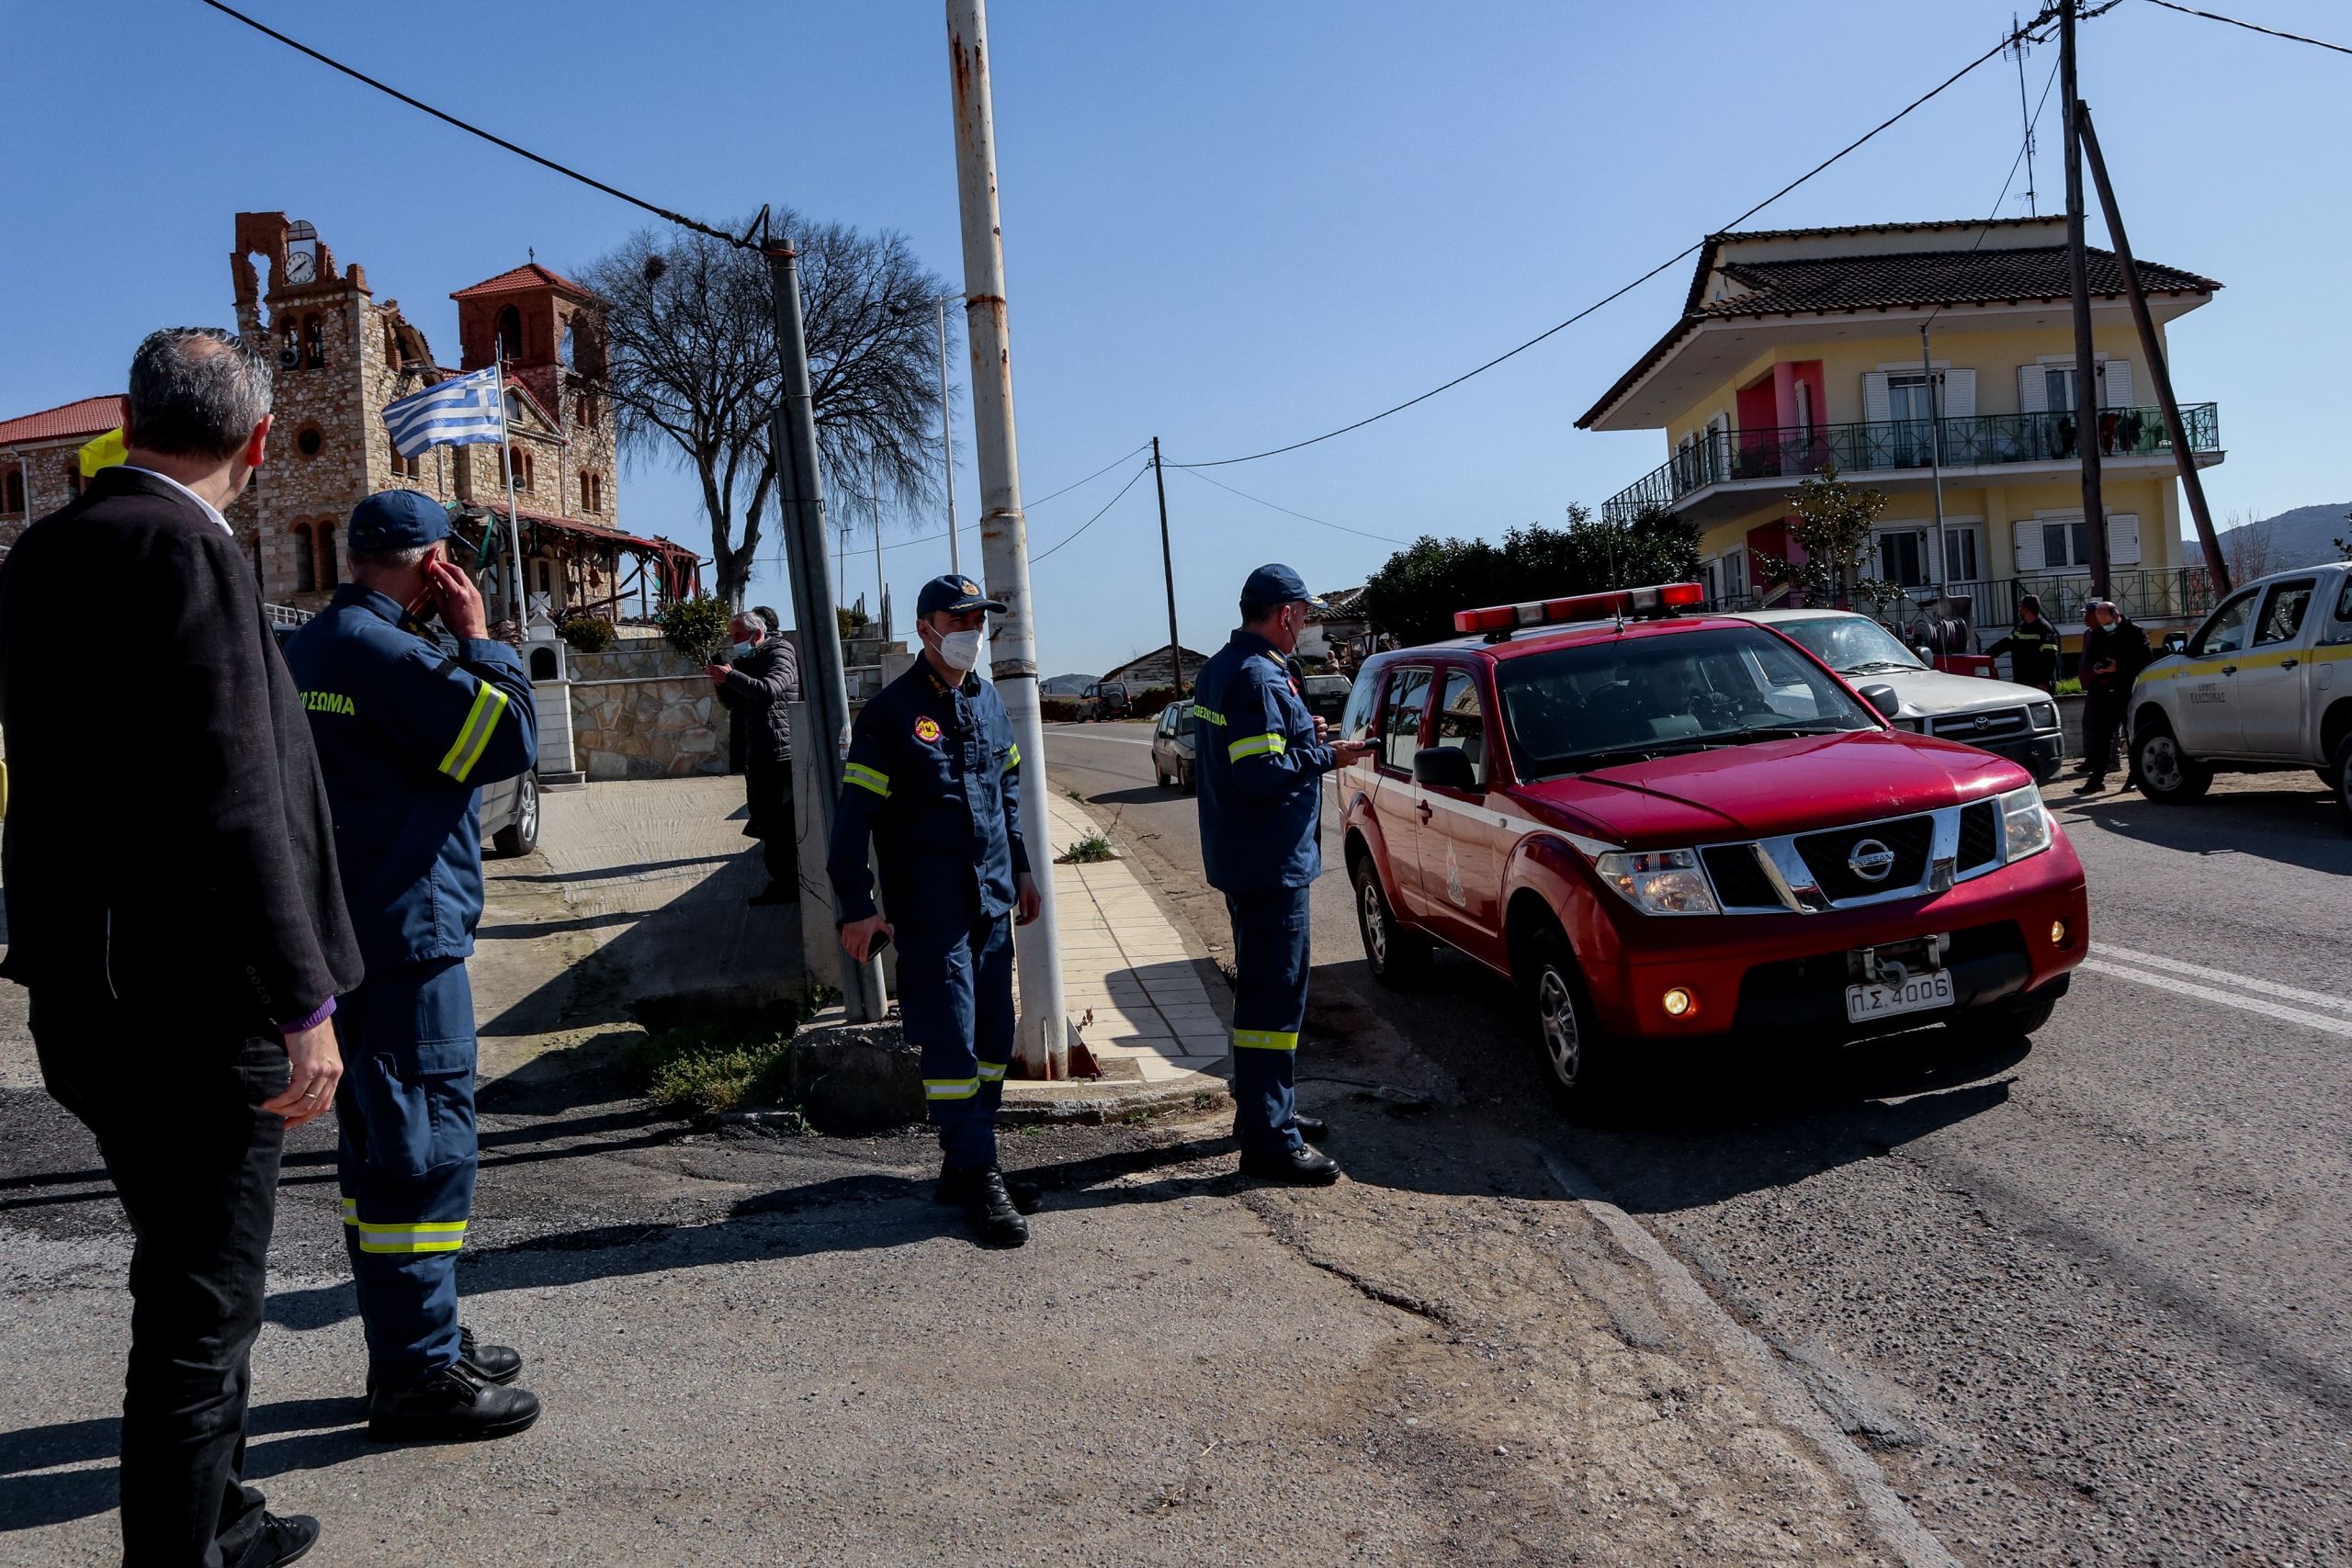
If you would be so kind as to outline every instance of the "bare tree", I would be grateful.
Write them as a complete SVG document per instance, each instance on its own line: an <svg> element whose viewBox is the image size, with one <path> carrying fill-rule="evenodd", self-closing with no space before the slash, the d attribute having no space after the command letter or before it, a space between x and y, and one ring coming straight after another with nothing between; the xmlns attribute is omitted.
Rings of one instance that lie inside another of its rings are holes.
<svg viewBox="0 0 2352 1568"><path fill-rule="evenodd" d="M767 264L759 253L704 235L648 229L583 270L581 279L607 300L609 391L623 443L639 453L669 455L696 473L710 529L718 595L738 606L756 558L763 513L776 487L770 426L780 383ZM854 474L865 487L912 504L933 494L938 461L928 448L941 428L932 300L946 285L917 262L903 236L805 220L786 209L773 220L799 245L816 424L830 490Z"/></svg>
<svg viewBox="0 0 2352 1568"><path fill-rule="evenodd" d="M2218 539L2232 583L2243 583L2267 575L2271 570L2272 547L2271 533L2268 521L2254 519L2249 513L2236 513L2227 519Z"/></svg>

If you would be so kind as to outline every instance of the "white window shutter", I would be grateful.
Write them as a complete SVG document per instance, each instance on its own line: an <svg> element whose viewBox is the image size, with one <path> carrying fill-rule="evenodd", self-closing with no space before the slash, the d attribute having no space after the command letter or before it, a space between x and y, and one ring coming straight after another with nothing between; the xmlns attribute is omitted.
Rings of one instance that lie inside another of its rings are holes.
<svg viewBox="0 0 2352 1568"><path fill-rule="evenodd" d="M2044 368L2039 364L2019 366L2018 373L2019 391L2019 409L2021 413L2038 414L2049 412L2047 398L2048 384Z"/></svg>
<svg viewBox="0 0 2352 1568"><path fill-rule="evenodd" d="M1955 367L1943 372L1943 387L1939 401L1942 413L1948 418L1965 419L1975 417L1975 369Z"/></svg>
<svg viewBox="0 0 2352 1568"><path fill-rule="evenodd" d="M1883 372L1866 372L1862 376L1864 420L1868 423L1884 423L1892 419L1887 374Z"/></svg>
<svg viewBox="0 0 2352 1568"><path fill-rule="evenodd" d="M2110 513L2108 518L2109 554L2110 566L2135 566L2141 561L2141 551L2139 521L2136 515Z"/></svg>
<svg viewBox="0 0 2352 1568"><path fill-rule="evenodd" d="M2021 574L2041 572L2045 566L2041 524L2035 519L2019 519L2012 525L2018 571Z"/></svg>
<svg viewBox="0 0 2352 1568"><path fill-rule="evenodd" d="M2117 409L2127 409L2135 406L2132 364L2127 360L2110 358L2104 363L2103 407Z"/></svg>

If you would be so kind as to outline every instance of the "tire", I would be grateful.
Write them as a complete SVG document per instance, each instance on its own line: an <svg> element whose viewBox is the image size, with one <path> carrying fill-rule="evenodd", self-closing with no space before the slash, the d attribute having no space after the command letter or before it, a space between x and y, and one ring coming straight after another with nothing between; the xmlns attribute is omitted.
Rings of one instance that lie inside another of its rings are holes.
<svg viewBox="0 0 2352 1568"><path fill-rule="evenodd" d="M1427 972L1431 955L1430 940L1423 933L1405 928L1398 921L1380 883L1378 872L1369 851L1361 852L1351 857L1351 874L1354 886L1357 919L1367 963L1376 981L1385 987L1400 989L1414 983Z"/></svg>
<svg viewBox="0 0 2352 1568"><path fill-rule="evenodd" d="M1196 792L1196 784L1193 768L1191 762L1179 763L1178 786L1185 795L1193 795Z"/></svg>
<svg viewBox="0 0 2352 1568"><path fill-rule="evenodd" d="M2059 998L2044 995L2011 998L1990 1007L1975 1009L1948 1021L1946 1031L1971 1041L1990 1044L2003 1044L2021 1037L2029 1038L2049 1024Z"/></svg>
<svg viewBox="0 0 2352 1568"><path fill-rule="evenodd" d="M2346 831L2352 831L2352 736L2348 736L2339 744L2334 761L2330 781Z"/></svg>
<svg viewBox="0 0 2352 1568"><path fill-rule="evenodd" d="M493 844L500 855L514 858L535 851L539 837L540 818L539 792L534 776L526 773L519 780L514 819L510 825L498 830L493 837Z"/></svg>
<svg viewBox="0 0 2352 1568"><path fill-rule="evenodd" d="M1596 1025L1580 972L1566 940L1556 927L1547 924L1527 939L1516 976L1530 1006L1534 1036L1548 1087L1561 1110L1576 1116L1591 1116L1607 1103L1614 1087L1611 1073L1616 1064L1613 1045Z"/></svg>
<svg viewBox="0 0 2352 1568"><path fill-rule="evenodd" d="M1170 787L1170 782L1167 774L1155 760L1154 769L1155 784L1156 787L1163 789Z"/></svg>
<svg viewBox="0 0 2352 1568"><path fill-rule="evenodd" d="M2152 720L2144 732L2134 737L2132 749L2132 772L2143 797L2161 804L2181 804L2202 797L2213 780L2212 769L2188 757L2164 720Z"/></svg>

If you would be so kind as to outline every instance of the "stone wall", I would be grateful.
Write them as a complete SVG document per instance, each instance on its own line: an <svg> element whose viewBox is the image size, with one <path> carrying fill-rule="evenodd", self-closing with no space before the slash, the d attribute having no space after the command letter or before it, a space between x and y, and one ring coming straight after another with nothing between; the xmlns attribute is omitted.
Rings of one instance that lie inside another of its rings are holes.
<svg viewBox="0 0 2352 1568"><path fill-rule="evenodd" d="M81 435L56 442L28 442L0 454L0 498L6 498L7 483L13 479L27 489L28 507L0 512L0 549L13 545L31 522L63 507L80 491L80 451L94 436Z"/></svg>
<svg viewBox="0 0 2352 1568"><path fill-rule="evenodd" d="M572 680L585 682L673 677L692 677L708 682L702 669L662 641L652 641L646 647L617 646L601 653L572 652L568 660Z"/></svg>
<svg viewBox="0 0 2352 1568"><path fill-rule="evenodd" d="M707 678L700 673L591 681L575 678L571 688L575 764L593 781L722 774L728 771L725 714ZM616 658L607 653L575 658L575 677L580 660Z"/></svg>

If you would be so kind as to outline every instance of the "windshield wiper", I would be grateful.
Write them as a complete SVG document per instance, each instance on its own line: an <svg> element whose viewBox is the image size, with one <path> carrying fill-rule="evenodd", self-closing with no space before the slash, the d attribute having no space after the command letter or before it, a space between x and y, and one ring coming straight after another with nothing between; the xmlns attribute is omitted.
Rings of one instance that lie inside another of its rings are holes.
<svg viewBox="0 0 2352 1568"><path fill-rule="evenodd" d="M1816 725L1749 726L1735 733L1741 739L1782 739L1852 732L1850 727Z"/></svg>
<svg viewBox="0 0 2352 1568"><path fill-rule="evenodd" d="M1881 660L1867 661L1857 665L1841 668L1839 673L1849 675L1889 671L1913 671L1921 668L1917 664Z"/></svg>
<svg viewBox="0 0 2352 1568"><path fill-rule="evenodd" d="M1720 738L1664 741L1574 755L1557 760L1562 773L1594 771L1633 761L1646 761L1669 756L1717 749L1728 743Z"/></svg>

